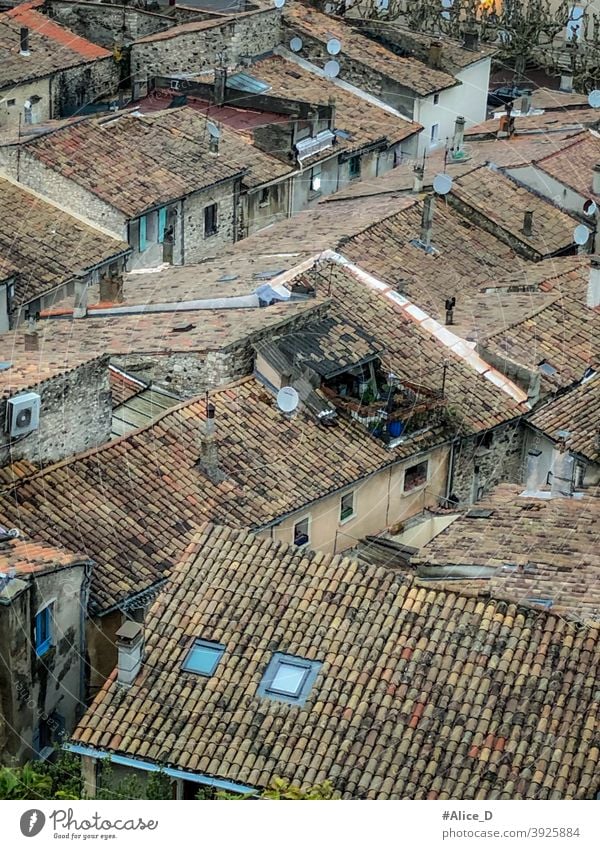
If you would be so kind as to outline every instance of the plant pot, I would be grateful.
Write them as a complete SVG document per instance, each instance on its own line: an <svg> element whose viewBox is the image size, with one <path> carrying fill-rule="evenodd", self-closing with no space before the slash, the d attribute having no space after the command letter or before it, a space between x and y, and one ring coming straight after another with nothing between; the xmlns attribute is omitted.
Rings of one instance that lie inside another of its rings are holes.
<svg viewBox="0 0 600 849"><path fill-rule="evenodd" d="M404 429L404 423L400 421L389 421L387 427L390 437L395 438L399 437L402 433Z"/></svg>

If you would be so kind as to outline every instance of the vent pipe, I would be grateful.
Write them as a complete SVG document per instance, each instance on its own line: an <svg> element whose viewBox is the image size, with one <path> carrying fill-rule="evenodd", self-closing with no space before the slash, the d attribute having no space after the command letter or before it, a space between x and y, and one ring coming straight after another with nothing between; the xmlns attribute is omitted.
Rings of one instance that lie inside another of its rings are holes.
<svg viewBox="0 0 600 849"><path fill-rule="evenodd" d="M592 257L590 263L590 267L586 302L588 307L593 308L600 306L600 257Z"/></svg>
<svg viewBox="0 0 600 849"><path fill-rule="evenodd" d="M328 103L330 110L330 115L329 128L331 132L335 132L336 108L336 99L334 95L330 95L328 99Z"/></svg>
<svg viewBox="0 0 600 849"><path fill-rule="evenodd" d="M454 134L452 147L455 157L462 149L464 141L465 119L463 116L457 116L455 123Z"/></svg>
<svg viewBox="0 0 600 849"><path fill-rule="evenodd" d="M522 230L525 236L532 236L533 230L533 211L525 211L524 213L523 226Z"/></svg>
<svg viewBox="0 0 600 849"><path fill-rule="evenodd" d="M435 195L432 193L427 195L424 201L421 226L421 234L420 241L428 248L431 244L432 230L435 202Z"/></svg>
<svg viewBox="0 0 600 849"><path fill-rule="evenodd" d="M30 56L29 45L29 27L20 27L20 55L25 56Z"/></svg>
<svg viewBox="0 0 600 849"><path fill-rule="evenodd" d="M227 69L222 67L215 69L214 76L214 100L216 105L220 106L224 104L226 97L227 75Z"/></svg>
<svg viewBox="0 0 600 849"><path fill-rule="evenodd" d="M573 484L574 458L567 450L564 439L560 439L553 452L552 466L551 497L572 497L573 493Z"/></svg>
<svg viewBox="0 0 600 849"><path fill-rule="evenodd" d="M143 656L144 642L142 625L136 622L127 619L116 633L118 654L117 675L117 681L121 686L128 687L134 682L141 668Z"/></svg>
<svg viewBox="0 0 600 849"><path fill-rule="evenodd" d="M219 467L219 462L215 431L215 407L212 403L207 403L206 412L206 419L201 440L199 463L207 476L213 483L218 483L224 480L224 475Z"/></svg>
<svg viewBox="0 0 600 849"><path fill-rule="evenodd" d="M532 90L526 90L523 92L523 96L520 103L520 111L521 115L526 115L531 111L532 94Z"/></svg>

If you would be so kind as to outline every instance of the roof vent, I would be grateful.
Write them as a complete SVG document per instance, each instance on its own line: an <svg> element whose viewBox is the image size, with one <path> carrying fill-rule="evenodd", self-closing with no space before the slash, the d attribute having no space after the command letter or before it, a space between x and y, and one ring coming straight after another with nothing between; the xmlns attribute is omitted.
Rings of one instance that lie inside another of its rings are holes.
<svg viewBox="0 0 600 849"><path fill-rule="evenodd" d="M190 323L191 324L185 324L177 325L171 328L171 333L181 333L190 331L196 326Z"/></svg>
<svg viewBox="0 0 600 849"><path fill-rule="evenodd" d="M465 518L472 519L488 519L493 515L494 511L489 509L473 509L466 513Z"/></svg>
<svg viewBox="0 0 600 849"><path fill-rule="evenodd" d="M29 27L20 27L20 56L30 56L29 45Z"/></svg>

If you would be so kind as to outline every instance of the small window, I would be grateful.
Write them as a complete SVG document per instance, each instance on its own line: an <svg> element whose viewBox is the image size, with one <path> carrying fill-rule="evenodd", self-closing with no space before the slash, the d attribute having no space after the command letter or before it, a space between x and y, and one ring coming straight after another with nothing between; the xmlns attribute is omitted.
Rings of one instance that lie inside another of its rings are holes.
<svg viewBox="0 0 600 849"><path fill-rule="evenodd" d="M352 179L356 179L360 177L361 169L361 160L360 156L354 156L349 159L349 177Z"/></svg>
<svg viewBox="0 0 600 849"><path fill-rule="evenodd" d="M261 683L258 689L258 695L268 697L280 701L290 702L294 704L303 704L311 691L322 663L276 652L268 665Z"/></svg>
<svg viewBox="0 0 600 849"><path fill-rule="evenodd" d="M437 143L439 138L439 124L436 123L431 126L430 133L430 143L433 145Z"/></svg>
<svg viewBox="0 0 600 849"><path fill-rule="evenodd" d="M321 166L316 166L311 170L310 185L310 192L315 195L321 192Z"/></svg>
<svg viewBox="0 0 600 849"><path fill-rule="evenodd" d="M439 93L435 93L433 97L433 104L436 105L439 103Z"/></svg>
<svg viewBox="0 0 600 849"><path fill-rule="evenodd" d="M217 214L217 204L212 204L204 209L204 235L207 237L216 234L218 229Z"/></svg>
<svg viewBox="0 0 600 849"><path fill-rule="evenodd" d="M428 461L426 460L406 469L404 477L404 492L408 492L422 486L427 483L428 471Z"/></svg>
<svg viewBox="0 0 600 849"><path fill-rule="evenodd" d="M575 464L574 477L574 486L578 489L583 487L585 478L586 466L582 463L578 462Z"/></svg>
<svg viewBox="0 0 600 849"><path fill-rule="evenodd" d="M183 664L182 668L186 671L193 672L203 676L209 677L213 675L225 650L225 646L219 643L200 640L196 640L189 652Z"/></svg>
<svg viewBox="0 0 600 849"><path fill-rule="evenodd" d="M354 491L342 495L340 503L340 521L344 522L354 516Z"/></svg>
<svg viewBox="0 0 600 849"><path fill-rule="evenodd" d="M309 517L305 517L294 525L293 537L294 545L299 547L307 545L310 539L309 528Z"/></svg>
<svg viewBox="0 0 600 849"><path fill-rule="evenodd" d="M15 105L16 101L15 99L8 99L7 103L8 107L11 107Z"/></svg>
<svg viewBox="0 0 600 849"><path fill-rule="evenodd" d="M259 206L262 207L268 206L270 202L270 188L266 187L261 190L259 198Z"/></svg>
<svg viewBox="0 0 600 849"><path fill-rule="evenodd" d="M49 650L52 644L52 631L53 605L48 605L35 616L35 646L37 655L41 656Z"/></svg>

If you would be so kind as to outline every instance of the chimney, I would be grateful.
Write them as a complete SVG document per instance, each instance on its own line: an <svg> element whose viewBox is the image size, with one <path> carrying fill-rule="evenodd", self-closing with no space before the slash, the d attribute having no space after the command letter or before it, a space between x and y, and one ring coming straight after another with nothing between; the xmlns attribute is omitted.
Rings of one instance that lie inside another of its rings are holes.
<svg viewBox="0 0 600 849"><path fill-rule="evenodd" d="M463 43L464 47L468 50L474 51L478 50L479 46L479 38L478 31L476 26L467 26L464 31L463 36Z"/></svg>
<svg viewBox="0 0 600 849"><path fill-rule="evenodd" d="M428 62L431 67L435 69L439 69L441 65L442 54L443 50L443 44L440 40L435 40L431 42L429 49L429 60Z"/></svg>
<svg viewBox="0 0 600 849"><path fill-rule="evenodd" d="M99 296L100 302L113 303L119 303L123 301L123 279L122 274L110 274L100 279L99 288Z"/></svg>
<svg viewBox="0 0 600 849"><path fill-rule="evenodd" d="M424 180L424 169L425 171L424 163L416 163L413 168L413 193L417 194L423 192Z"/></svg>
<svg viewBox="0 0 600 849"><path fill-rule="evenodd" d="M129 687L134 681L140 670L142 664L144 647L143 628L141 624L127 619L116 632L118 653L117 674L117 681L120 686Z"/></svg>
<svg viewBox="0 0 600 849"><path fill-rule="evenodd" d="M565 438L560 438L553 452L552 465L551 497L571 497L573 493L573 481L574 459L566 447Z"/></svg>
<svg viewBox="0 0 600 849"><path fill-rule="evenodd" d="M427 247L429 247L431 243L432 229L435 201L435 195L432 193L427 195L424 202L421 226L421 234L420 241Z"/></svg>
<svg viewBox="0 0 600 849"><path fill-rule="evenodd" d="M38 335L36 331L31 331L24 334L24 349L29 352L38 351L39 349Z"/></svg>
<svg viewBox="0 0 600 849"><path fill-rule="evenodd" d="M446 325L453 325L453 313L456 303L456 298L452 297L451 299L446 299L445 304L445 308L446 316L445 321Z"/></svg>
<svg viewBox="0 0 600 849"><path fill-rule="evenodd" d="M20 55L25 56L30 56L29 45L29 27L20 27Z"/></svg>
<svg viewBox="0 0 600 849"><path fill-rule="evenodd" d="M464 140L465 118L461 116L457 116L455 123L454 134L452 146L455 157L462 148Z"/></svg>
<svg viewBox="0 0 600 849"><path fill-rule="evenodd" d="M335 129L336 111L336 99L334 95L330 95L328 99L328 103L330 108L330 121L329 128L332 133Z"/></svg>
<svg viewBox="0 0 600 849"><path fill-rule="evenodd" d="M206 412L206 419L203 433L201 439L201 449L199 463L207 476L213 483L220 483L225 477L219 467L218 451L215 434L215 407L212 403L207 403Z"/></svg>
<svg viewBox="0 0 600 849"><path fill-rule="evenodd" d="M214 97L215 105L220 106L224 104L226 97L227 75L227 69L223 67L215 68L214 77Z"/></svg>
<svg viewBox="0 0 600 849"><path fill-rule="evenodd" d="M586 301L588 307L593 308L600 306L600 257L594 257L591 258Z"/></svg>
<svg viewBox="0 0 600 849"><path fill-rule="evenodd" d="M87 314L88 286L86 277L82 274L75 282L73 318L85 318Z"/></svg>
<svg viewBox="0 0 600 849"><path fill-rule="evenodd" d="M560 78L560 82L559 89L562 92L571 93L573 90L573 74L562 74Z"/></svg>
<svg viewBox="0 0 600 849"><path fill-rule="evenodd" d="M525 90L522 98L520 104L520 111L521 115L526 115L531 111L532 91L530 90Z"/></svg>
<svg viewBox="0 0 600 849"><path fill-rule="evenodd" d="M532 236L533 230L533 211L524 211L524 216L522 232L527 236Z"/></svg>
<svg viewBox="0 0 600 849"><path fill-rule="evenodd" d="M541 450L529 450L527 457L526 484L526 492L531 493L537 492L542 482L542 479L540 473L540 461L539 459L542 453Z"/></svg>

